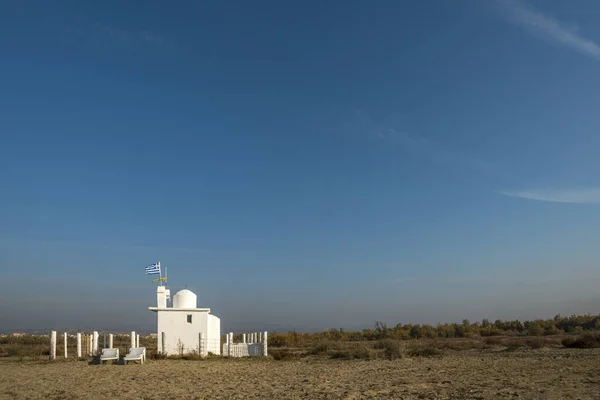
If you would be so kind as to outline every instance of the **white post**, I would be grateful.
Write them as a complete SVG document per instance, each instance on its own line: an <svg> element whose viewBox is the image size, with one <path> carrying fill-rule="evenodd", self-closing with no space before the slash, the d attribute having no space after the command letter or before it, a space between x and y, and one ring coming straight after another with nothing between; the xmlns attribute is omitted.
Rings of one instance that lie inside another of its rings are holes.
<svg viewBox="0 0 600 400"><path fill-rule="evenodd" d="M268 346L267 331L265 331L263 335L264 342L263 343L263 356L267 356L268 354Z"/></svg>
<svg viewBox="0 0 600 400"><path fill-rule="evenodd" d="M263 343L261 342L263 342L263 334L261 331L259 334L259 342Z"/></svg>
<svg viewBox="0 0 600 400"><path fill-rule="evenodd" d="M50 359L52 361L56 359L56 346L57 336L56 331L51 331L51 335L50 342L51 342Z"/></svg>
<svg viewBox="0 0 600 400"><path fill-rule="evenodd" d="M131 338L130 342L131 346L129 347L134 348L136 347L135 339L136 341L136 336L135 331L132 331L131 334Z"/></svg>
<svg viewBox="0 0 600 400"><path fill-rule="evenodd" d="M242 341L245 345L247 343L246 340L246 333L243 333L242 336Z"/></svg>
<svg viewBox="0 0 600 400"><path fill-rule="evenodd" d="M199 332L199 354L201 357L205 355L206 351L205 349L204 338L204 334L203 332Z"/></svg>
<svg viewBox="0 0 600 400"><path fill-rule="evenodd" d="M99 335L97 331L94 331L93 334L93 344L92 355L97 355L98 351L99 339Z"/></svg>
<svg viewBox="0 0 600 400"><path fill-rule="evenodd" d="M79 359L82 358L82 346L81 337L81 333L77 333L77 356Z"/></svg>
<svg viewBox="0 0 600 400"><path fill-rule="evenodd" d="M140 345L140 336L138 333L136 336L136 347L138 347L139 349Z"/></svg>
<svg viewBox="0 0 600 400"><path fill-rule="evenodd" d="M166 354L166 337L165 332L162 332L161 335L161 352L164 354Z"/></svg>
<svg viewBox="0 0 600 400"><path fill-rule="evenodd" d="M233 332L231 332L228 334L230 338L229 340L230 346L228 348L228 356L231 357L233 353Z"/></svg>
<svg viewBox="0 0 600 400"><path fill-rule="evenodd" d="M64 358L66 359L68 358L67 351L67 332L64 332Z"/></svg>
<svg viewBox="0 0 600 400"><path fill-rule="evenodd" d="M109 334L109 343L108 348L112 349L113 347L113 338L114 338L113 334Z"/></svg>
<svg viewBox="0 0 600 400"><path fill-rule="evenodd" d="M88 355L91 356L93 355L92 351L93 347L93 335L88 335Z"/></svg>

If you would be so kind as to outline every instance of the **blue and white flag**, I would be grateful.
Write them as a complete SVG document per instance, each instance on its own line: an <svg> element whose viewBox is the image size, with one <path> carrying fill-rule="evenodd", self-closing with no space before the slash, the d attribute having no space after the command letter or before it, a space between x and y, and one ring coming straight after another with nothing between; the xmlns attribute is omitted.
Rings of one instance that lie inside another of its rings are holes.
<svg viewBox="0 0 600 400"><path fill-rule="evenodd" d="M160 262L157 262L157 263L149 265L145 268L145 271L146 275L156 274L160 274L161 272L160 266Z"/></svg>

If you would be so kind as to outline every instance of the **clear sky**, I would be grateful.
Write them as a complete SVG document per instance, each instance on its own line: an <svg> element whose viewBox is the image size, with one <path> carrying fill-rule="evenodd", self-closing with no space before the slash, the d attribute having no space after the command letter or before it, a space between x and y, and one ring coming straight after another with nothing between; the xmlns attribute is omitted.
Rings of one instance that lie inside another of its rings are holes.
<svg viewBox="0 0 600 400"><path fill-rule="evenodd" d="M600 157L600 2L593 0L369 1L100 1L5 1L0 2L0 306L0 325L3 330L38 328L153 329L155 289L143 267L158 260L168 268L172 291L186 286L197 293L199 306L211 307L225 330L363 328L375 322L429 323L487 318L531 318L599 311Z"/></svg>

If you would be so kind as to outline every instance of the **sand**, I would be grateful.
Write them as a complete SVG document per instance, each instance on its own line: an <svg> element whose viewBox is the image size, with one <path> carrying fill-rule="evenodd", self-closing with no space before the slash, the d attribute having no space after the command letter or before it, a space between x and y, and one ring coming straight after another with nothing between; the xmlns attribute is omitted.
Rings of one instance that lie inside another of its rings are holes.
<svg viewBox="0 0 600 400"><path fill-rule="evenodd" d="M404 358L392 361L380 360L344 360L306 359L287 361L275 361L270 359L160 360L148 360L146 364L114 365L95 365L84 361L40 362L36 363L0 362L0 398L17 399L107 399L112 398L135 399L512 399L600 399L600 349L544 349L537 350L449 352L438 358Z"/></svg>

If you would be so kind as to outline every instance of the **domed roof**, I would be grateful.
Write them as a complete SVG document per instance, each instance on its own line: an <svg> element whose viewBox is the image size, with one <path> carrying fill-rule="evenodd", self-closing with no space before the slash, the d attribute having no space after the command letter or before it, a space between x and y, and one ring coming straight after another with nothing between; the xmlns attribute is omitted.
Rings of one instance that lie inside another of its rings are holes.
<svg viewBox="0 0 600 400"><path fill-rule="evenodd" d="M179 291L174 295L173 300L173 308L197 308L197 296L191 291L187 289L184 289Z"/></svg>

